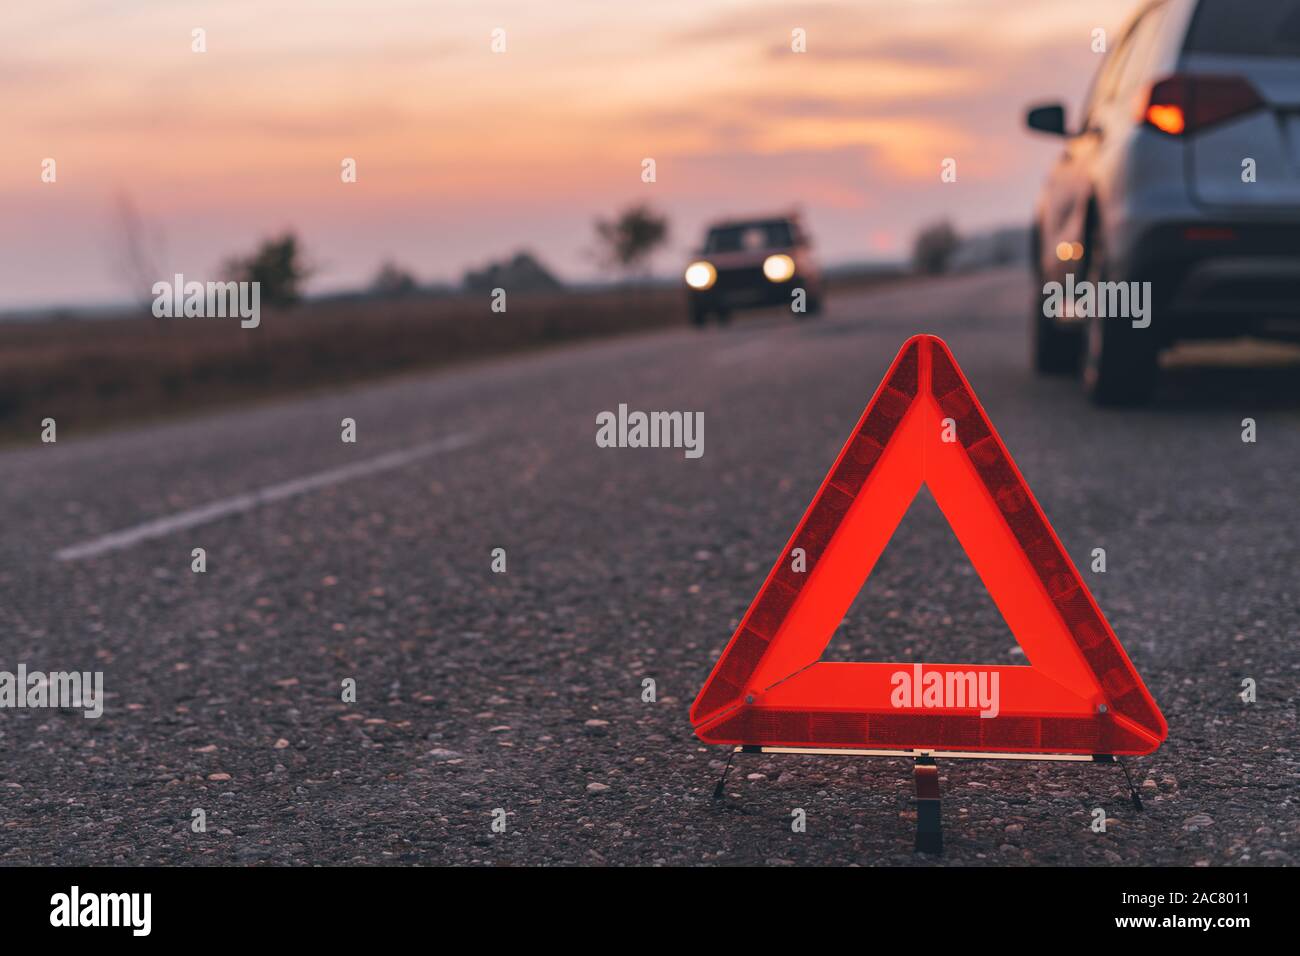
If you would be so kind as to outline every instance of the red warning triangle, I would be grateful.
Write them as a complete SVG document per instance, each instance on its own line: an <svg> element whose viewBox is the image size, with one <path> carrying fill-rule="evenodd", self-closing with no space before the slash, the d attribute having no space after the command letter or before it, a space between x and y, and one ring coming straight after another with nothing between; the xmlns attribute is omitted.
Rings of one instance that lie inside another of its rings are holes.
<svg viewBox="0 0 1300 956"><path fill-rule="evenodd" d="M915 749L1018 753L1147 754L1167 738L1166 722L1090 594L942 339L920 334L904 345L702 689L690 712L698 738L709 743L818 748ZM819 658L923 483L928 487L1028 660L1028 666L825 662Z"/></svg>

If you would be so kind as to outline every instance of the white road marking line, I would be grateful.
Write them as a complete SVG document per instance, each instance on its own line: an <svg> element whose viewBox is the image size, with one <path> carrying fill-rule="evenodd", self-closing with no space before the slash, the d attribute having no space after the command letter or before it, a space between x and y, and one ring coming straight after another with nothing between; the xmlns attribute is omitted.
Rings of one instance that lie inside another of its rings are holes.
<svg viewBox="0 0 1300 956"><path fill-rule="evenodd" d="M227 498L146 522L61 549L53 555L57 561L73 561L131 547L140 542L216 521L227 516L246 512L265 504L283 500L317 489L400 467L429 456L466 447L482 436L463 432L410 448L387 453L374 458L341 466Z"/></svg>

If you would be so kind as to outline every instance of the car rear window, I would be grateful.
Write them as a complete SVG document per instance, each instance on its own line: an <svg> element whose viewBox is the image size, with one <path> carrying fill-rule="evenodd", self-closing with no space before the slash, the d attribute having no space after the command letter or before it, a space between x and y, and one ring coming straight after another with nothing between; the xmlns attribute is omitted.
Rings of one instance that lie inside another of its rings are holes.
<svg viewBox="0 0 1300 956"><path fill-rule="evenodd" d="M788 247L793 244L790 224L785 221L772 221L734 225L712 229L709 233L706 241L705 252L716 253L757 250L779 247Z"/></svg>
<svg viewBox="0 0 1300 956"><path fill-rule="evenodd" d="M1188 52L1218 54L1300 57L1300 0L1202 0L1193 19L1186 46Z"/></svg>

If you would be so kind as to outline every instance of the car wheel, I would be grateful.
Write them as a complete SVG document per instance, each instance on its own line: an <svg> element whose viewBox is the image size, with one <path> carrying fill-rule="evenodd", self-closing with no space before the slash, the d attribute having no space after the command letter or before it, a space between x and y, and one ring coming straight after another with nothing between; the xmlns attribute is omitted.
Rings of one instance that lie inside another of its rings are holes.
<svg viewBox="0 0 1300 956"><path fill-rule="evenodd" d="M708 312L700 306L692 305L690 309L690 317L692 325L698 328L703 328L707 322Z"/></svg>
<svg viewBox="0 0 1300 956"><path fill-rule="evenodd" d="M1053 319L1043 315L1041 299L1036 299L1034 313L1030 316L1031 332L1031 354L1034 371L1044 375L1069 375L1078 374L1084 339L1083 330L1075 328L1062 329Z"/></svg>
<svg viewBox="0 0 1300 956"><path fill-rule="evenodd" d="M732 316L731 311L727 309L719 309L716 313L717 322L724 327L730 323Z"/></svg>
<svg viewBox="0 0 1300 956"><path fill-rule="evenodd" d="M1158 351L1152 331L1148 328L1134 329L1128 317L1093 318L1087 319L1083 367L1083 383L1085 391L1094 404L1105 406L1131 406L1141 404L1150 399L1158 375ZM1090 233L1089 264L1086 278L1095 285L1107 279L1108 269L1100 228L1094 228Z"/></svg>

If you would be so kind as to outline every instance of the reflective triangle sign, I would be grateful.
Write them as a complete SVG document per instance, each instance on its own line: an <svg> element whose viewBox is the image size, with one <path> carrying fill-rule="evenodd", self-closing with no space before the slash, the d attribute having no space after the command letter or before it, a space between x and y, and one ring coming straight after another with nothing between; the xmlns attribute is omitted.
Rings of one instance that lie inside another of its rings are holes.
<svg viewBox="0 0 1300 956"><path fill-rule="evenodd" d="M1063 548L942 339L920 334L904 345L702 689L690 712L698 738L709 743L819 748L930 749L989 752L1135 755L1153 752L1167 736L1166 722ZM827 662L819 659L923 483L927 486L1026 656L1028 666Z"/></svg>

